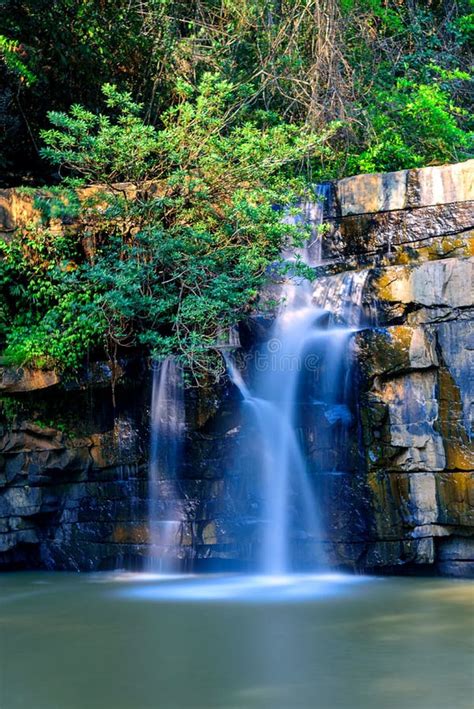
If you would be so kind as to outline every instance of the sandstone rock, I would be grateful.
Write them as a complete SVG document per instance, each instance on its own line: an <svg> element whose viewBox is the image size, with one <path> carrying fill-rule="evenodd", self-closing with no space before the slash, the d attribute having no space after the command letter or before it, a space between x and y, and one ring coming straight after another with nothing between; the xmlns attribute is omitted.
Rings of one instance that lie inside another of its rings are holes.
<svg viewBox="0 0 474 709"><path fill-rule="evenodd" d="M51 451L41 460L36 454L31 457L32 466L41 461L39 467L46 473L53 471L63 474L74 473L87 473L91 463L91 458L88 447L68 447L58 451Z"/></svg>
<svg viewBox="0 0 474 709"><path fill-rule="evenodd" d="M16 189L2 189L0 192L0 234L8 234L15 230L18 226L22 226L31 221L40 222L40 215L34 207L34 196Z"/></svg>
<svg viewBox="0 0 474 709"><path fill-rule="evenodd" d="M438 572L443 575L466 579L474 579L474 561L454 561L448 560L446 561L440 561L437 565Z"/></svg>
<svg viewBox="0 0 474 709"><path fill-rule="evenodd" d="M11 483L22 476L27 475L27 469L29 461L28 453L24 452L17 454L4 456L3 461L3 469L5 477L5 483Z"/></svg>
<svg viewBox="0 0 474 709"><path fill-rule="evenodd" d="M0 552L6 552L13 549L18 545L25 544L37 545L39 542L39 538L37 532L33 529L25 529L18 531L4 534L0 534Z"/></svg>
<svg viewBox="0 0 474 709"><path fill-rule="evenodd" d="M393 375L414 370L430 368L438 365L438 359L436 351L436 339L434 334L430 329L422 327L415 328L405 325L387 327L360 331L356 338L356 348L366 375L370 379L375 377Z"/></svg>
<svg viewBox="0 0 474 709"><path fill-rule="evenodd" d="M427 205L436 205L474 200L474 160L468 160L464 162L448 165L427 167L416 170L410 171L407 186L408 190L407 201L407 207L415 208Z"/></svg>
<svg viewBox="0 0 474 709"><path fill-rule="evenodd" d="M456 321L452 322L441 323L436 326L436 337L440 349L442 360L449 372L459 392L459 396L462 406L462 422L469 438L474 434L474 321Z"/></svg>
<svg viewBox="0 0 474 709"><path fill-rule="evenodd" d="M411 171L400 171L391 173L362 175L346 178L337 182L336 191L342 215L361 214L420 208L435 205L474 200L474 159L465 162L452 165L434 166Z"/></svg>
<svg viewBox="0 0 474 709"><path fill-rule="evenodd" d="M439 558L442 560L450 560L461 561L465 560L474 561L474 537L457 537L455 536L443 541L439 549Z"/></svg>
<svg viewBox="0 0 474 709"><path fill-rule="evenodd" d="M195 536L198 540L201 539L203 544L209 546L220 545L230 543L234 543L238 536L242 532L245 527L245 520L228 520L216 519L208 522L203 525L198 525Z"/></svg>
<svg viewBox="0 0 474 709"><path fill-rule="evenodd" d="M337 198L339 202L342 215L360 214L380 212L395 210L403 210L406 206L406 195L408 175L408 170L390 173L362 175L346 178L338 182L336 188Z"/></svg>
<svg viewBox="0 0 474 709"><path fill-rule="evenodd" d="M409 350L409 359L410 367L414 369L421 369L437 365L438 363L433 335L430 331L422 328L414 328L412 334Z"/></svg>
<svg viewBox="0 0 474 709"><path fill-rule="evenodd" d="M13 487L6 489L4 493L0 496L0 517L12 516L16 517L21 516L26 517L37 514L41 510L42 493L41 489L37 487L31 487L26 486L22 487Z"/></svg>
<svg viewBox="0 0 474 709"><path fill-rule="evenodd" d="M410 504L413 510L413 514L412 518L415 525L426 525L434 523L438 520L438 507L436 491L436 481L434 473L418 473L410 476L409 480L410 492Z"/></svg>
<svg viewBox="0 0 474 709"><path fill-rule="evenodd" d="M443 436L446 454L447 470L464 470L468 471L474 469L474 453L470 430L466 428L466 423L461 394L450 373L445 367L440 367L438 374L440 411L439 426L440 431Z"/></svg>
<svg viewBox="0 0 474 709"><path fill-rule="evenodd" d="M420 525L414 528L411 534L412 538L431 537L435 538L440 537L449 537L452 532L452 528L445 526L437 524L427 524L425 525Z"/></svg>
<svg viewBox="0 0 474 709"><path fill-rule="evenodd" d="M125 465L131 463L136 460L138 451L138 437L137 432L132 422L126 418L116 417L114 424L114 429L105 433L91 435L92 445L90 449L90 454L92 458L94 468L97 469L105 468L116 465Z"/></svg>
<svg viewBox="0 0 474 709"><path fill-rule="evenodd" d="M386 269L382 274L376 286L381 300L390 303L412 304L428 306L446 306L452 308L473 306L474 291L473 286L473 269L474 259L447 259L443 261L428 262L412 267L395 267Z"/></svg>
<svg viewBox="0 0 474 709"><path fill-rule="evenodd" d="M472 232L474 225L474 202L469 202L425 207L414 210L404 210L371 214L361 214L344 217L338 221L335 231L323 240L323 252L325 259L337 256L346 258L352 255L362 256L404 247L403 253L407 262L424 256L426 260L446 257L450 255L472 256L474 247ZM406 246L417 251L406 252ZM462 253L451 253L458 250Z"/></svg>
<svg viewBox="0 0 474 709"><path fill-rule="evenodd" d="M210 522L203 527L202 534L202 539L205 544L217 544L217 533L216 529L215 522Z"/></svg>
<svg viewBox="0 0 474 709"><path fill-rule="evenodd" d="M472 484L472 479L457 480L453 474L408 472L371 473L369 479L373 495L372 507L377 538L384 540L390 540L408 537L415 539L429 537L448 537L456 527L461 529L463 525L472 525L472 502L470 502L468 490Z"/></svg>
<svg viewBox="0 0 474 709"><path fill-rule="evenodd" d="M447 472L436 475L436 483L438 503L438 519L441 524L445 524L472 529L474 526L474 472Z"/></svg>
<svg viewBox="0 0 474 709"><path fill-rule="evenodd" d="M435 556L434 545L432 538L424 538L420 539L395 541L387 541L371 543L364 563L367 568L398 566L409 563L420 564L433 564Z"/></svg>
<svg viewBox="0 0 474 709"><path fill-rule="evenodd" d="M409 484L407 475L379 472L371 472L368 476L368 480L372 493L371 507L373 522L373 532L375 537L382 540L394 540L403 538L407 536L406 527L406 522L411 519L411 511L409 505Z"/></svg>
<svg viewBox="0 0 474 709"><path fill-rule="evenodd" d="M434 324L442 322L458 321L456 322L470 321L474 319L474 308L469 307L463 308L435 307L421 307L415 311L406 313L406 321L410 326L415 327L419 325Z"/></svg>
<svg viewBox="0 0 474 709"><path fill-rule="evenodd" d="M54 371L33 370L25 368L12 368L0 367L0 392L11 393L20 393L48 388L56 385L61 381L58 373Z"/></svg>
<svg viewBox="0 0 474 709"><path fill-rule="evenodd" d="M20 542L16 533L0 533L0 552L4 553L15 547Z"/></svg>
<svg viewBox="0 0 474 709"><path fill-rule="evenodd" d="M433 537L443 537L450 534L454 528L468 530L474 526L474 475L470 473L442 473L396 472L370 474L369 479L373 495L372 507L377 537L383 540L399 539L408 536L412 538Z"/></svg>
<svg viewBox="0 0 474 709"><path fill-rule="evenodd" d="M147 524L133 524L128 523L127 525L115 525L109 539L110 542L116 544L148 544L150 536ZM179 530L179 526L177 525L173 535L168 536L167 541L170 542L171 537L175 544L179 544L180 537Z"/></svg>
<svg viewBox="0 0 474 709"><path fill-rule="evenodd" d="M53 196L47 188L26 191L20 188L0 189L0 234L8 237L16 229L20 229L26 226L43 226L54 232L59 233L65 229L73 229L76 221L73 215L67 215L61 218L52 218L43 211L38 205L38 199L47 200ZM107 206L107 201L103 195L112 193L110 185L91 185L77 190L77 195L85 210L92 207L96 210L104 210ZM137 187L131 183L116 183L113 188L113 192L133 201L137 196ZM151 194L159 194L160 188L159 183L149 183L146 188Z"/></svg>
<svg viewBox="0 0 474 709"><path fill-rule="evenodd" d="M474 537L457 537L455 536L447 539L443 539L439 546L439 553L438 570L443 574L457 577L470 578L474 578Z"/></svg>
<svg viewBox="0 0 474 709"><path fill-rule="evenodd" d="M12 199L12 191L4 189L0 191L0 233L7 233L13 231L15 227L12 217L12 207L11 203Z"/></svg>
<svg viewBox="0 0 474 709"><path fill-rule="evenodd" d="M380 389L380 397L388 405L390 446L402 449L393 462L395 468L407 470L426 471L443 470L446 462L442 438L435 428L439 410L436 394L436 378L434 372L428 371L423 373L415 372L384 383Z"/></svg>

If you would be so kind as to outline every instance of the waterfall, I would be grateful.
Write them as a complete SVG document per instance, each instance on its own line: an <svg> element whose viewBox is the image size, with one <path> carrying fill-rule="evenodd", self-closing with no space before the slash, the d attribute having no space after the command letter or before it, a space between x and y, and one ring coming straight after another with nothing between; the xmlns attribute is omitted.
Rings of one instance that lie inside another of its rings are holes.
<svg viewBox="0 0 474 709"><path fill-rule="evenodd" d="M360 322L362 296L366 274L347 274L325 278L324 283L313 288L310 281L295 277L287 279L283 285L282 302L268 339L258 351L250 368L248 385L234 365L229 366L230 377L242 394L244 426L252 427L259 442L256 465L262 493L260 570L266 574L283 575L295 569L298 564L297 547L306 544L313 568L324 565L321 541L322 536L315 490L314 477L319 473L336 472L337 462L325 456L308 471L308 442L304 440L304 417L315 421L315 429L310 432L316 447L321 446L321 450L345 445L346 433L353 420L348 405L349 388L348 342ZM304 205L303 218L310 216L313 235L310 242L292 255L315 267L321 258L320 246L314 250L315 241L320 241L317 228L323 221L324 200L328 197L327 186L320 186L317 192L319 198L312 206Z"/></svg>
<svg viewBox="0 0 474 709"><path fill-rule="evenodd" d="M183 515L178 495L177 482L181 461L185 424L183 371L174 358L169 357L159 363L154 363L153 372L149 468L149 534L150 540L149 565L151 569L157 571L170 570L176 562L176 549L179 544Z"/></svg>

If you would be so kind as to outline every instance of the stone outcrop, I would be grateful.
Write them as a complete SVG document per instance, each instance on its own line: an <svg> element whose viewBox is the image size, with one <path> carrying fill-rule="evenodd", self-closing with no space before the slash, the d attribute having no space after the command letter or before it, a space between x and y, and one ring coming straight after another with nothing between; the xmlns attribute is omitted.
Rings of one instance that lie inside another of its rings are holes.
<svg viewBox="0 0 474 709"><path fill-rule="evenodd" d="M474 409L473 240L473 160L457 165L348 178L332 185L332 200L326 207L327 232L322 243L323 265L318 271L316 291L347 269L361 272L368 326L354 335L352 425L349 438L338 452L325 447L324 429L331 423L316 407L305 413L301 434L305 441L309 469L329 471L314 477L324 532L321 542L330 562L340 567L367 570L431 568L450 575L474 574L474 459L472 442ZM113 401L110 389L111 369L99 362L76 383L61 381L56 373L1 369L0 392L3 398L3 426L0 433L0 563L3 567L36 566L65 569L140 568L147 553L149 484L147 478L150 377L142 371L129 373L123 364ZM169 518L169 503L180 508L176 524L177 553L188 565L247 564L255 555L259 498L252 467L259 441L249 433L243 441L238 393L227 381L216 388L190 392L187 403L186 462L176 489L165 480L158 481L163 502L163 518ZM9 192L0 194L4 231L14 238L14 230L34 207ZM241 341L247 350L266 330L265 323L253 321L241 325ZM310 561L315 551L301 540L301 562Z"/></svg>
<svg viewBox="0 0 474 709"><path fill-rule="evenodd" d="M0 394L19 394L61 386L66 390L81 390L89 387L96 388L114 385L127 376L127 366L125 362L99 362L91 363L81 371L71 376L65 376L54 370L39 370L26 367L0 366Z"/></svg>
<svg viewBox="0 0 474 709"><path fill-rule="evenodd" d="M393 252L370 270L366 299L379 303L376 327L359 333L356 338L359 361L365 384L361 387L360 400L367 480L372 492L373 530L383 545L409 545L395 562L436 563L443 573L472 573L474 554L474 460L473 437L474 397L474 269L472 227L474 215L472 199L473 161L459 165L415 171L415 176L400 174L394 182L394 198L386 200L387 209L404 209L377 216L382 227L377 238L373 220L366 234L380 246L390 232ZM414 180L419 185L414 197L400 197L401 182L407 194ZM401 240L389 225L405 228L411 223L414 229L406 229ZM355 213L355 198L352 192L349 213ZM379 561L382 565L387 563L383 553ZM445 248L450 239L452 248Z"/></svg>
<svg viewBox="0 0 474 709"><path fill-rule="evenodd" d="M11 393L15 393L26 392L48 388L57 385L60 380L59 374L55 371L37 370L33 370L20 367L16 368L12 367L0 367L0 392Z"/></svg>
<svg viewBox="0 0 474 709"><path fill-rule="evenodd" d="M474 160L457 164L388 173L354 176L338 181L335 189L342 217L391 211L410 210L436 205L443 205L474 200Z"/></svg>
<svg viewBox="0 0 474 709"><path fill-rule="evenodd" d="M26 227L40 230L46 228L53 233L62 233L69 230L74 230L77 226L77 218L78 206L81 205L83 212L87 213L88 209L99 210L105 208L110 195L116 195L132 200L137 197L137 187L132 183L117 183L112 186L99 184L82 187L69 194L64 195L60 198L49 188L34 188L0 189L0 237L6 239L13 238L16 231ZM143 187L151 194L156 194L160 192L160 184L156 182L149 182ZM49 203L54 200L58 201L55 209L51 209Z"/></svg>
<svg viewBox="0 0 474 709"><path fill-rule="evenodd" d="M117 391L118 400L114 409L110 390L104 395L102 391L49 392L49 390L7 400L11 407L16 404L16 409L3 408L9 418L0 431L0 566L41 566L78 569L97 568L105 558L116 556L116 548L111 546L115 522L124 518L131 521L130 480L140 476L145 459L140 433L143 424L141 407L144 403L136 390ZM93 553L93 543L98 541L100 553ZM134 405L130 407L126 401L133 396ZM46 415L54 420L41 420Z"/></svg>

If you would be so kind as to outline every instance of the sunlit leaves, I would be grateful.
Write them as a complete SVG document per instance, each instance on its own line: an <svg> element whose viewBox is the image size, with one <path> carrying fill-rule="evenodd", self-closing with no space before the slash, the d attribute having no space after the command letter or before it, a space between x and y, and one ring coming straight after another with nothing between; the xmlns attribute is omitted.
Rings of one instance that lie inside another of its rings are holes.
<svg viewBox="0 0 474 709"><path fill-rule="evenodd" d="M278 259L282 243L301 241L303 226L284 224L274 204L293 206L306 192L300 161L323 150L332 128L322 135L314 135L259 112L253 120L241 101L248 93L246 86L235 87L218 75L206 75L197 91L183 93L183 102L164 113L160 128L146 124L140 116L140 106L111 86L104 87L110 114L95 114L75 104L68 114L54 112L49 115L54 127L44 132L44 155L61 168L107 187L84 199L79 208L74 199L48 196L42 200L45 216L62 215L69 205L74 214L75 226L66 236L38 230L16 243L3 262L4 290L11 304L14 325L6 332L6 357L15 362L76 369L87 353L115 356L119 350L145 348L157 356L177 352L202 373L215 366L214 352L225 328L236 324L255 304L267 267ZM13 301L12 280L24 284L24 293ZM133 182L133 193L127 194L129 187L112 184L124 180Z"/></svg>

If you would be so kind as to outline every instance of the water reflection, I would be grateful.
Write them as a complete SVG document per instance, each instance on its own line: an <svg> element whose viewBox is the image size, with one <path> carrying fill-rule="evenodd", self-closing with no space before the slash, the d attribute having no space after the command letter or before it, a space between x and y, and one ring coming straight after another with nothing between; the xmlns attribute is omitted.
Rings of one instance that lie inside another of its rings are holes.
<svg viewBox="0 0 474 709"><path fill-rule="evenodd" d="M127 576L128 580L134 584L131 588L121 589L119 594L143 600L162 601L231 601L264 603L269 602L287 602L315 598L326 595L334 596L355 583L367 583L369 578L338 574L328 574L319 574L259 575L185 576L172 577L168 576L133 574ZM116 579L121 581L123 576Z"/></svg>

